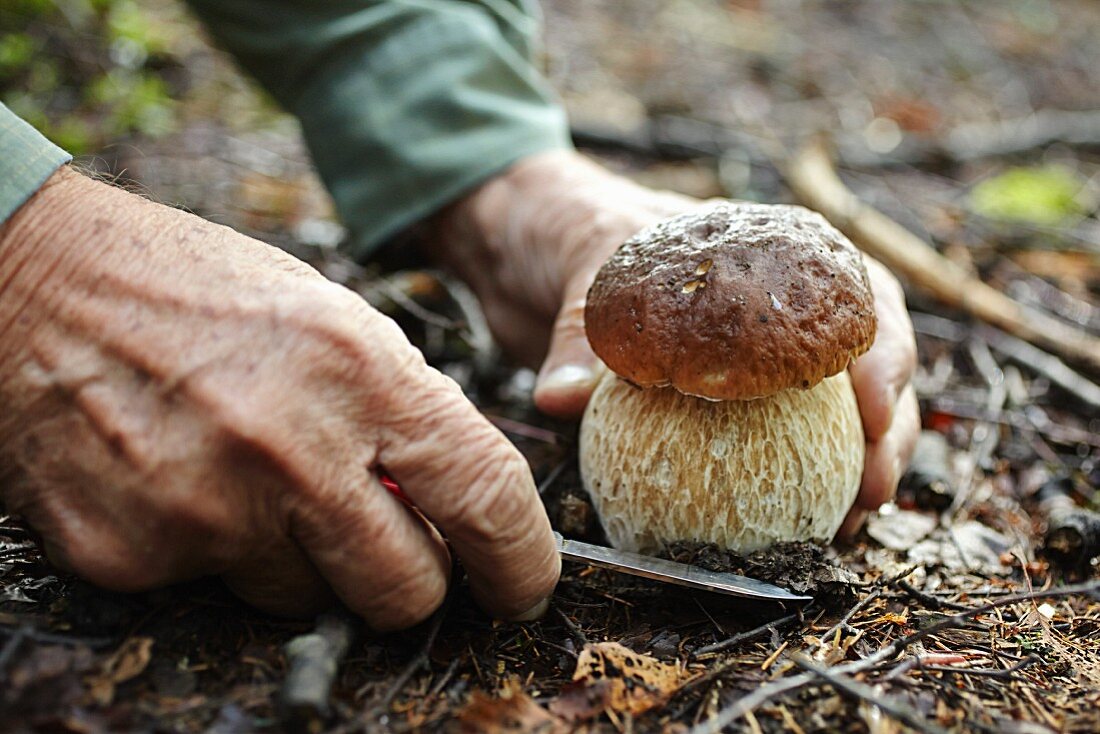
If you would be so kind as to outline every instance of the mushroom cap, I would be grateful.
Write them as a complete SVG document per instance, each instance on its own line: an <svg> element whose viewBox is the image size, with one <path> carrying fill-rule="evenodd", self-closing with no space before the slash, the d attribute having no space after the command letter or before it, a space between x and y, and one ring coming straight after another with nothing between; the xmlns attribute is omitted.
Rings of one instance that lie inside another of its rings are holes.
<svg viewBox="0 0 1100 734"><path fill-rule="evenodd" d="M877 326L871 289L863 258L851 242L820 215L801 207L729 202L660 222L627 240L600 269L588 293L585 313L586 333L593 350L615 373L641 387L669 385L686 394L720 400L744 400L770 395L789 388L808 388L843 370L872 344Z"/></svg>
<svg viewBox="0 0 1100 734"><path fill-rule="evenodd" d="M628 550L653 553L666 544L679 540L711 543L744 553L785 540L831 541L859 492L865 448L861 419L848 373L843 371L809 390L788 390L759 400L715 402L689 396L670 388L640 389L607 372L598 384L581 423L579 455L581 477L613 546Z"/></svg>

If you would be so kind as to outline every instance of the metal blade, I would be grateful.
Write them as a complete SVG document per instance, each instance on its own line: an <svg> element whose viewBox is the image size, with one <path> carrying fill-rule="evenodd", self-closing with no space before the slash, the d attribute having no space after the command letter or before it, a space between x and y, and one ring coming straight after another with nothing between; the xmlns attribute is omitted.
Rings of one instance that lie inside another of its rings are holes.
<svg viewBox="0 0 1100 734"><path fill-rule="evenodd" d="M796 595L786 589L736 574L710 571L695 566L625 551L588 544L563 538L559 533L554 533L562 558L641 577L745 598L774 601L805 602L812 601L813 597Z"/></svg>

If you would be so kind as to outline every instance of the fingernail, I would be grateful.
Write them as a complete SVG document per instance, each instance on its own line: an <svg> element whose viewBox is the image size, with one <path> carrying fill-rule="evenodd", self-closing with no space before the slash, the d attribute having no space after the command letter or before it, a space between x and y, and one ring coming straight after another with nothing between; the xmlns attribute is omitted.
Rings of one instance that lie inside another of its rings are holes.
<svg viewBox="0 0 1100 734"><path fill-rule="evenodd" d="M541 378L538 382L539 391L552 390L564 390L592 386L596 380L596 373L591 367L574 364L568 364L556 368Z"/></svg>
<svg viewBox="0 0 1100 734"><path fill-rule="evenodd" d="M511 621L518 622L530 622L541 618L548 609L550 600L548 596L527 611L511 618Z"/></svg>

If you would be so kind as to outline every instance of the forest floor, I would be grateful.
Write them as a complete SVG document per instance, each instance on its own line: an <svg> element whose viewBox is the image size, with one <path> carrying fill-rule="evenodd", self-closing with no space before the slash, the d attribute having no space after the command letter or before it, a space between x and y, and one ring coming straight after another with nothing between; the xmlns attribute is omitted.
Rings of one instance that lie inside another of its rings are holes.
<svg viewBox="0 0 1100 734"><path fill-rule="evenodd" d="M316 623L277 620L249 610L213 580L133 596L102 592L49 566L18 519L0 514L0 730L80 732L133 730L230 733L260 730L681 731L866 731L1100 732L1100 525L1100 386L1100 367L1046 333L1039 350L936 295L934 273L905 278L921 356L915 382L925 428L917 458L898 495L849 547L792 546L743 558L683 545L668 550L678 558L779 582L816 598L803 609L751 605L567 563L547 616L529 625L496 623L479 611L460 582L431 621L405 633L376 636L337 616L320 621L321 638L353 636L336 678L329 711L287 709L280 693L302 664L287 659L286 643L312 631ZM861 198L932 245L952 266L1081 335L1100 336L1100 5L1089 1L1007 0L1003 3L791 0L546 0L546 68L571 112L577 143L610 166L646 183L698 196L793 202L789 167L807 140L828 133L844 183ZM0 98L80 154L79 161L151 196L242 230L301 256L396 318L433 364L451 375L527 456L554 524L567 536L599 542L600 531L576 470L575 426L547 420L530 405L531 371L511 366L494 351L466 294L438 272L349 262L336 249L343 235L291 119L277 111L213 48L175 0L38 3L19 0L17 12L0 18Z"/></svg>

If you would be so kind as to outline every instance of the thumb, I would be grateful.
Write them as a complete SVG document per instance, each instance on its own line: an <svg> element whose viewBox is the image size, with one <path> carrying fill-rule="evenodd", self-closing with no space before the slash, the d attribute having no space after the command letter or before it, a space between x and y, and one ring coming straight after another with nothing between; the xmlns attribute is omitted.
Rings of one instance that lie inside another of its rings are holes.
<svg viewBox="0 0 1100 734"><path fill-rule="evenodd" d="M574 418L580 416L604 368L589 346L584 327L584 308L589 278L574 278L565 290L563 304L557 315L552 334L548 354L541 367L534 392L535 405L546 414L561 418Z"/></svg>

